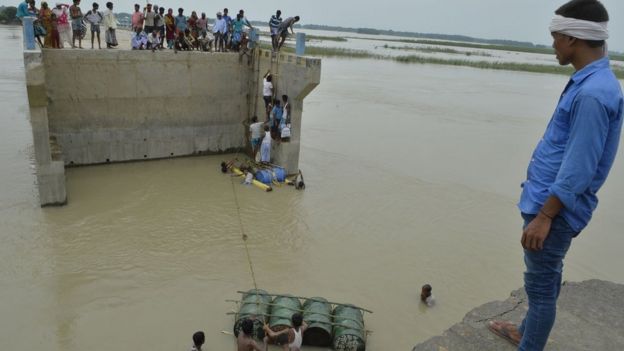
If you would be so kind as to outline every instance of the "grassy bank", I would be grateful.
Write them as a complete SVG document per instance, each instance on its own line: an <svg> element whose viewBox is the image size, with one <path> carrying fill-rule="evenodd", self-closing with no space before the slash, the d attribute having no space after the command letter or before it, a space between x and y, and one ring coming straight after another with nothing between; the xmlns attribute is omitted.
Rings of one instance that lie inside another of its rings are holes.
<svg viewBox="0 0 624 351"><path fill-rule="evenodd" d="M526 47L506 45L492 45L463 42L441 41L431 40L409 39L365 39L367 40L371 40L402 43L413 44L430 45L443 46L456 47L492 50L506 51L528 53L543 54L554 55L554 51L552 48L542 47ZM615 54L613 53L609 55L611 60L618 61L624 61L624 54ZM352 39L359 39L361 38L348 37Z"/></svg>
<svg viewBox="0 0 624 351"><path fill-rule="evenodd" d="M347 40L346 38L342 37L321 36L316 35L306 35L306 41L316 40L325 41L344 42L348 41Z"/></svg>
<svg viewBox="0 0 624 351"><path fill-rule="evenodd" d="M475 68L486 69L514 71L518 71L538 73L570 75L574 73L574 69L570 66L547 65L505 62L472 61L468 60L434 58L415 55L391 57L388 58L401 63L434 64L471 67ZM624 79L624 69L612 66L612 70L618 79Z"/></svg>
<svg viewBox="0 0 624 351"><path fill-rule="evenodd" d="M433 47L434 46L422 47L396 46L392 46L385 44L382 48L389 49L409 51L416 51L426 53L438 53L455 54L469 56L476 56L491 57L492 55L488 53L484 52L474 51L462 51L449 48Z"/></svg>

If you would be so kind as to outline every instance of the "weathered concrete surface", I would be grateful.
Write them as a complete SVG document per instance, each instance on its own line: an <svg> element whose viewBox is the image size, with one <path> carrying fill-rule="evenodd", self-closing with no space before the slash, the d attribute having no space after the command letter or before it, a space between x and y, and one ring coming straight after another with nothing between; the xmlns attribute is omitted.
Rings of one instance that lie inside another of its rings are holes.
<svg viewBox="0 0 624 351"><path fill-rule="evenodd" d="M579 283L568 282L564 283L559 297L556 323L545 348L549 351L583 351L592 350L613 351L624 350L624 285L598 280L590 280ZM511 321L519 324L527 310L527 300L523 288L513 292L507 300L488 303L473 310L466 315L461 323L454 325L440 336L434 337L414 347L413 351L493 351L516 350L512 345L490 332L486 326L487 322L494 319Z"/></svg>
<svg viewBox="0 0 624 351"><path fill-rule="evenodd" d="M45 73L41 51L36 50L24 52L24 57L27 91L29 99L30 120L32 128L34 148L34 154L36 166L36 176L40 202L42 206L53 205L61 205L66 203L67 199L65 183L65 178L64 165L61 157L53 157L50 143L49 126L49 121L47 111L47 99L45 85Z"/></svg>
<svg viewBox="0 0 624 351"><path fill-rule="evenodd" d="M228 152L247 147L246 129L241 122L252 116L251 101L261 99L263 67L273 67L273 71L283 72L277 76L277 93L293 96L293 136L291 145L284 146L285 153L277 146L274 155L281 155L287 169L296 171L298 164L300 119L303 98L320 82L320 60L283 55L281 61L257 51L254 57L240 57L236 54L187 52L164 52L109 50L44 50L43 59L45 67L45 90L47 94L50 135L55 136L63 152L63 158L66 165L80 165L181 156L202 153ZM280 159L274 159L274 163L282 163Z"/></svg>

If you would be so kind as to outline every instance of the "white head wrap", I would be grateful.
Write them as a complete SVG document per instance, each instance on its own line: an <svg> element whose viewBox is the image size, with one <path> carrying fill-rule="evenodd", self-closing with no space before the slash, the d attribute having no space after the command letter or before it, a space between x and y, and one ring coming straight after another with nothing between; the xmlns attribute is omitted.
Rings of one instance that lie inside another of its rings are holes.
<svg viewBox="0 0 624 351"><path fill-rule="evenodd" d="M557 15L552 19L549 29L551 33L555 32L567 35L576 38L584 40L592 40L599 41L609 39L609 33L607 27L608 22L595 22L565 17Z"/></svg>

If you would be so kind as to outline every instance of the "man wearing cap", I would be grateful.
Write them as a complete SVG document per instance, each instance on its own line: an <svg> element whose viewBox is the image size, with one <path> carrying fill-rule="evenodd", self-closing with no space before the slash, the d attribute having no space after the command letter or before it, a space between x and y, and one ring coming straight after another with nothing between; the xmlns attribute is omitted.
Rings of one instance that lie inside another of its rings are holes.
<svg viewBox="0 0 624 351"><path fill-rule="evenodd" d="M217 12L216 17L217 17L214 24L212 29L214 37L214 43L215 51L224 51L225 41L225 36L227 32L227 25L226 21L223 17L221 12Z"/></svg>
<svg viewBox="0 0 624 351"><path fill-rule="evenodd" d="M521 325L517 326L509 322L491 321L488 326L491 331L518 346L518 350L526 351L543 350L555 321L557 299L560 291L563 261L572 241L588 224L598 202L596 194L605 181L615 158L622 125L623 99L620 85L610 68L605 41L609 36L607 25L609 18L606 8L598 0L573 0L560 7L556 12L549 29L553 38L553 47L560 65L572 65L576 70L564 90L543 137L536 147L528 167L527 176L518 205L524 221L521 243L523 247L526 270L524 275L525 287L528 298L528 311Z"/></svg>

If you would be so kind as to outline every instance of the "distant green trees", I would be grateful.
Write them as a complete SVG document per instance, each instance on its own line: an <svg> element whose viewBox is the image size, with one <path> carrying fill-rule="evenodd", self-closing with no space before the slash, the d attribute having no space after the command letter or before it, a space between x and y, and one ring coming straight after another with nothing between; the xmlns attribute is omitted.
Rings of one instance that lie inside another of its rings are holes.
<svg viewBox="0 0 624 351"><path fill-rule="evenodd" d="M5 24L12 24L19 23L19 21L16 17L17 8L13 6L7 6L9 7L1 6L0 7L0 23Z"/></svg>

